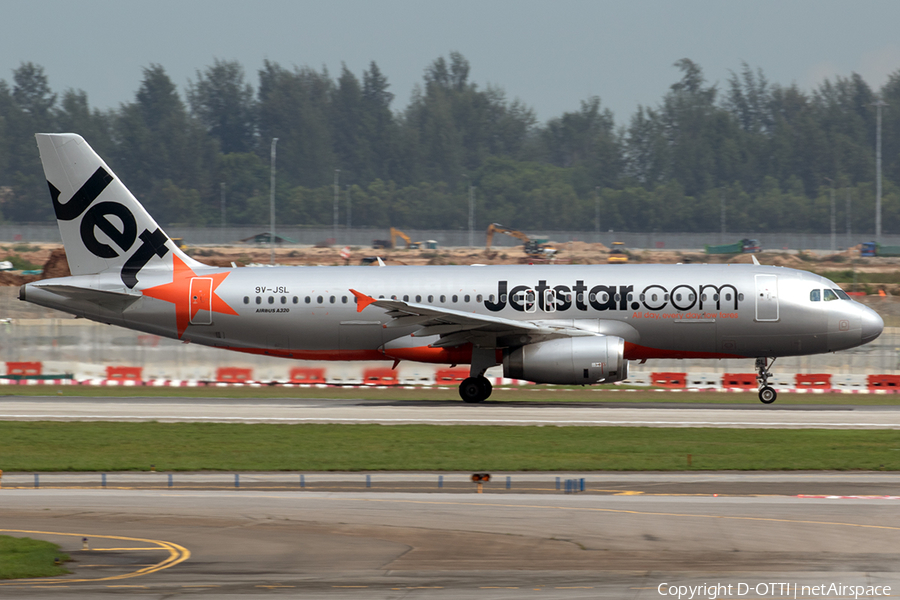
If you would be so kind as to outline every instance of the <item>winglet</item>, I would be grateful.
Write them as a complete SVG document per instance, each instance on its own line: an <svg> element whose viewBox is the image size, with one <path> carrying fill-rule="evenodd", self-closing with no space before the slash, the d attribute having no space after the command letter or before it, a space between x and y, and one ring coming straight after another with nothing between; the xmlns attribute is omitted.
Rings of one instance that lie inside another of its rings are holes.
<svg viewBox="0 0 900 600"><path fill-rule="evenodd" d="M377 301L376 299L355 290L350 289L351 293L357 298L357 312L360 312L364 309L369 305Z"/></svg>
<svg viewBox="0 0 900 600"><path fill-rule="evenodd" d="M751 257L754 265L759 266L761 265L755 256L756 255L751 254Z"/></svg>

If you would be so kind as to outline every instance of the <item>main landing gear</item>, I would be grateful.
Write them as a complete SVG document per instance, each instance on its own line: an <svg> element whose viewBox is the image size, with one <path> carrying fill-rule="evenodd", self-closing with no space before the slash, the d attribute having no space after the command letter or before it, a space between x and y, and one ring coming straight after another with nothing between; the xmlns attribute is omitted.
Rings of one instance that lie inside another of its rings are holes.
<svg viewBox="0 0 900 600"><path fill-rule="evenodd" d="M489 380L483 376L468 377L459 385L459 394L463 401L467 403L480 403L487 399L492 394L492 386Z"/></svg>
<svg viewBox="0 0 900 600"><path fill-rule="evenodd" d="M756 360L757 380L759 385L759 398L762 403L767 404L771 404L776 400L777 396L775 389L768 385L768 379L772 374L768 369L768 361L766 357L758 357ZM771 364L774 364L774 357Z"/></svg>

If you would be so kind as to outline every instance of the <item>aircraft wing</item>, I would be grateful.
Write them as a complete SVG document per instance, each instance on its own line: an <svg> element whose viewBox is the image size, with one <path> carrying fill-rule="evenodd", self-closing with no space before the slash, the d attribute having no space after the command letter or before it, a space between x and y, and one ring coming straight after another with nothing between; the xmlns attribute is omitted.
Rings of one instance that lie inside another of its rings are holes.
<svg viewBox="0 0 900 600"><path fill-rule="evenodd" d="M357 311L360 312L370 305L385 309L392 320L384 326L390 328L416 326L421 327L413 333L413 337L425 337L441 335L440 341L431 345L436 347L455 346L468 342L481 341L486 337L503 338L527 336L529 342L557 337L595 336L599 333L572 326L549 322L533 321L521 321L428 305L389 299L377 299L352 289L351 291L358 298Z"/></svg>

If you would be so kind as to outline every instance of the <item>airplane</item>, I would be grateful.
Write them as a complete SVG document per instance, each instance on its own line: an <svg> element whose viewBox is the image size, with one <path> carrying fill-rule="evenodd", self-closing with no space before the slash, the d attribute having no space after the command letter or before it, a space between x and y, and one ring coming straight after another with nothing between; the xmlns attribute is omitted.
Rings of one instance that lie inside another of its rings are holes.
<svg viewBox="0 0 900 600"><path fill-rule="evenodd" d="M542 383L582 386L625 381L631 360L755 358L760 400L769 405L778 395L768 383L770 363L779 357L825 353L856 347L878 338L884 323L876 312L853 300L834 283L810 272L755 264L430 266L221 268L201 264L179 248L81 136L74 134L36 134L36 139L72 276L27 283L20 288L19 299L81 317L192 343L253 354L301 360L380 360L469 365L469 376L458 386L461 399L471 404L485 401L493 391L484 371L501 364L505 377Z"/></svg>

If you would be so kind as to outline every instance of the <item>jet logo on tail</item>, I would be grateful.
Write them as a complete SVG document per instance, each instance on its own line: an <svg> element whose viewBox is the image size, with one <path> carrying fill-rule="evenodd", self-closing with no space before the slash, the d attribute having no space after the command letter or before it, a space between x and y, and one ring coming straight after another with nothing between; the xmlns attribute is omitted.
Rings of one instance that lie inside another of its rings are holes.
<svg viewBox="0 0 900 600"><path fill-rule="evenodd" d="M129 251L139 237L143 244L130 256L121 269L121 280L131 290L138 283L137 274L155 254L162 259L169 251L165 245L168 238L158 227L152 232L146 229L138 236L136 220L129 209L118 202L106 201L91 205L115 178L102 167L98 168L65 205L59 202L60 191L48 179L48 184L57 218L62 221L71 221L84 214L80 226L81 239L87 249L97 257L111 259L119 257L120 253L109 245L101 242L97 239L95 231L98 229L107 236L124 252ZM107 217L111 214L121 220L121 229Z"/></svg>

